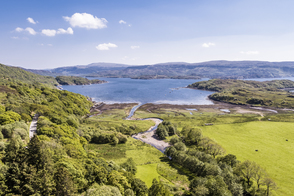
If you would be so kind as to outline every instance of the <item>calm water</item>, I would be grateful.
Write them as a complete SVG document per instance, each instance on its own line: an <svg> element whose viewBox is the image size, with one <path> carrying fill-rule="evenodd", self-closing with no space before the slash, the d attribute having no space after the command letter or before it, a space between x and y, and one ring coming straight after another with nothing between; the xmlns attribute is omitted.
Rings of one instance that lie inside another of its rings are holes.
<svg viewBox="0 0 295 196"><path fill-rule="evenodd" d="M91 79L99 79L108 81L108 83L102 84L97 84L81 86L63 86L63 89L90 97L94 100L98 102L115 103L157 103L180 104L197 104L195 105L214 104L209 100L208 100L207 96L215 92L213 92L183 88L178 87L184 87L195 82L200 81L206 80L208 79L196 80L174 79L164 79L144 80L124 78L88 78ZM265 81L277 79L288 79L294 81L294 78L262 78L248 79L246 80Z"/></svg>
<svg viewBox="0 0 295 196"><path fill-rule="evenodd" d="M178 87L184 87L195 82L199 81L208 80L206 79L198 80L166 79L144 80L124 78L89 78L92 79L99 79L108 81L108 83L102 84L97 84L81 86L63 86L63 89L66 90L84 95L93 98L96 102L117 103L157 103L180 104L196 104L200 105L207 104L214 104L206 97L214 92L181 88Z"/></svg>

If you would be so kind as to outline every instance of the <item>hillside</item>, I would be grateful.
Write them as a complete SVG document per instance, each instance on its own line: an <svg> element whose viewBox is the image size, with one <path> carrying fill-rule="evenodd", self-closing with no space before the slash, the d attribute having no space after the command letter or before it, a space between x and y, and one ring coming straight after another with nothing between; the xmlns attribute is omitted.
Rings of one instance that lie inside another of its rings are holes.
<svg viewBox="0 0 295 196"><path fill-rule="evenodd" d="M21 68L17 67L8 66L1 64L0 65L0 78L4 80L1 80L1 83L4 83L15 80L29 84L33 84L38 82L41 83L52 86L58 84L54 78L52 77L40 75L26 71Z"/></svg>
<svg viewBox="0 0 295 196"><path fill-rule="evenodd" d="M208 61L210 62L194 63L176 62L156 64L154 65L130 66L121 64L103 63L96 63L84 66L63 67L47 70L48 72L42 72L38 70L33 71L45 75L55 75L53 74L64 75L89 76L102 77L116 77L141 78L147 79L148 78L184 78L188 77L214 78L235 79L258 78L269 78L294 77L294 62L278 62L256 61Z"/></svg>
<svg viewBox="0 0 295 196"><path fill-rule="evenodd" d="M256 81L234 80L230 79L226 80L222 79L215 79L207 81L197 82L188 86L189 88L193 88L207 90L216 91L219 93L214 93L208 97L214 100L235 104L240 104L244 105L246 104L258 106L267 106L283 108L294 108L294 94L287 91L281 90L287 88L294 88L294 82L289 80L277 80L261 82Z"/></svg>

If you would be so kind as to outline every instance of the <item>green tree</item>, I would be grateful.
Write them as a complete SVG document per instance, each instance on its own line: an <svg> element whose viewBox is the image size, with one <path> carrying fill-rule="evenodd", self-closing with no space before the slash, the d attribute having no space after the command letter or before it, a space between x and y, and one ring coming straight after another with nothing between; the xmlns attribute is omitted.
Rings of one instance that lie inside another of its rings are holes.
<svg viewBox="0 0 295 196"><path fill-rule="evenodd" d="M4 108L6 107L0 104L0 114L4 113L6 109Z"/></svg>
<svg viewBox="0 0 295 196"><path fill-rule="evenodd" d="M169 196L170 194L169 190L166 188L164 184L160 181L159 182L155 179L153 179L152 185L149 189L148 192L148 196Z"/></svg>
<svg viewBox="0 0 295 196"><path fill-rule="evenodd" d="M148 194L148 189L145 183L141 180L137 178L134 178L131 183L131 186L135 195L138 196L146 196L147 192Z"/></svg>
<svg viewBox="0 0 295 196"><path fill-rule="evenodd" d="M190 129L184 139L186 144L191 145L196 145L198 146L202 138L202 134L201 130L196 128L191 128L193 129Z"/></svg>
<svg viewBox="0 0 295 196"><path fill-rule="evenodd" d="M136 164L135 163L132 158L128 158L122 165L121 163L121 167L125 169L126 171L130 172L134 175L136 174L137 170Z"/></svg>
<svg viewBox="0 0 295 196"><path fill-rule="evenodd" d="M121 194L124 194L125 190L126 189L131 188L131 187L127 180L125 176L123 176L120 172L113 170L108 176L108 180L107 184L113 186L118 187L119 191L120 189Z"/></svg>
<svg viewBox="0 0 295 196"><path fill-rule="evenodd" d="M255 169L256 163L248 160L245 161L241 163L236 167L235 172L241 176L246 180L246 189L249 189L251 187L252 183L252 179L254 178L255 174Z"/></svg>
<svg viewBox="0 0 295 196"><path fill-rule="evenodd" d="M56 193L54 193L58 196L70 196L74 194L76 192L74 184L72 179L69 173L66 168L65 168L61 166L56 171L54 175L54 179L56 183L56 185L55 190L56 188Z"/></svg>
<svg viewBox="0 0 295 196"><path fill-rule="evenodd" d="M207 195L218 196L230 196L232 195L230 191L228 190L227 186L223 180L224 179L220 176L209 176L205 185L208 190L209 190L209 194Z"/></svg>
<svg viewBox="0 0 295 196"><path fill-rule="evenodd" d="M174 144L175 149L179 151L186 151L186 145L182 142L178 142Z"/></svg>
<svg viewBox="0 0 295 196"><path fill-rule="evenodd" d="M271 192L271 190L276 190L277 186L276 184L271 178L267 177L263 179L263 185L267 186L266 187L266 195L269 196Z"/></svg>
<svg viewBox="0 0 295 196"><path fill-rule="evenodd" d="M192 196L204 196L209 194L209 190L208 189L205 185L206 185L207 179L205 178L199 177L195 177L190 183L189 189L190 187L190 191L192 194Z"/></svg>
<svg viewBox="0 0 295 196"><path fill-rule="evenodd" d="M125 196L135 196L135 195L132 189L126 189L124 195Z"/></svg>

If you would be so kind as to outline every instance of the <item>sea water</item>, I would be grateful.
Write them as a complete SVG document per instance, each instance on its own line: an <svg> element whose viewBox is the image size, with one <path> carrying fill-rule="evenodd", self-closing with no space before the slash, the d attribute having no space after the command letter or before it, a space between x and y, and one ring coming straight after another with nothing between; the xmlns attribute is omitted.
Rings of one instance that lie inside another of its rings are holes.
<svg viewBox="0 0 295 196"><path fill-rule="evenodd" d="M91 79L98 79L107 81L109 83L99 84L86 85L66 86L62 86L63 89L90 97L95 101L99 102L112 103L155 103L159 104L163 103L170 104L189 104L206 105L214 103L207 98L207 96L215 92L183 88L191 84L200 81L209 80L207 79L196 80L188 79L157 79L145 80L141 79L119 78L88 78Z"/></svg>

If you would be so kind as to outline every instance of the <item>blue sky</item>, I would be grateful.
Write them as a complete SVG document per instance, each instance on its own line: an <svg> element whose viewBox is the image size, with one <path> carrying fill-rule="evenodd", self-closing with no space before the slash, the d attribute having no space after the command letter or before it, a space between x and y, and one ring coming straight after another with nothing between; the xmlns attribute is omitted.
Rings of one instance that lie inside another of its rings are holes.
<svg viewBox="0 0 295 196"><path fill-rule="evenodd" d="M214 60L253 60L276 61L294 61L294 0L187 0L183 1L169 0L151 0L147 1L135 0L124 1L120 0L110 0L106 1L94 0L27 0L10 0L8 1L0 1L0 24L2 28L0 32L0 63L34 69L43 69L63 66L84 65L96 62L106 62L139 65L169 62L200 62Z"/></svg>

